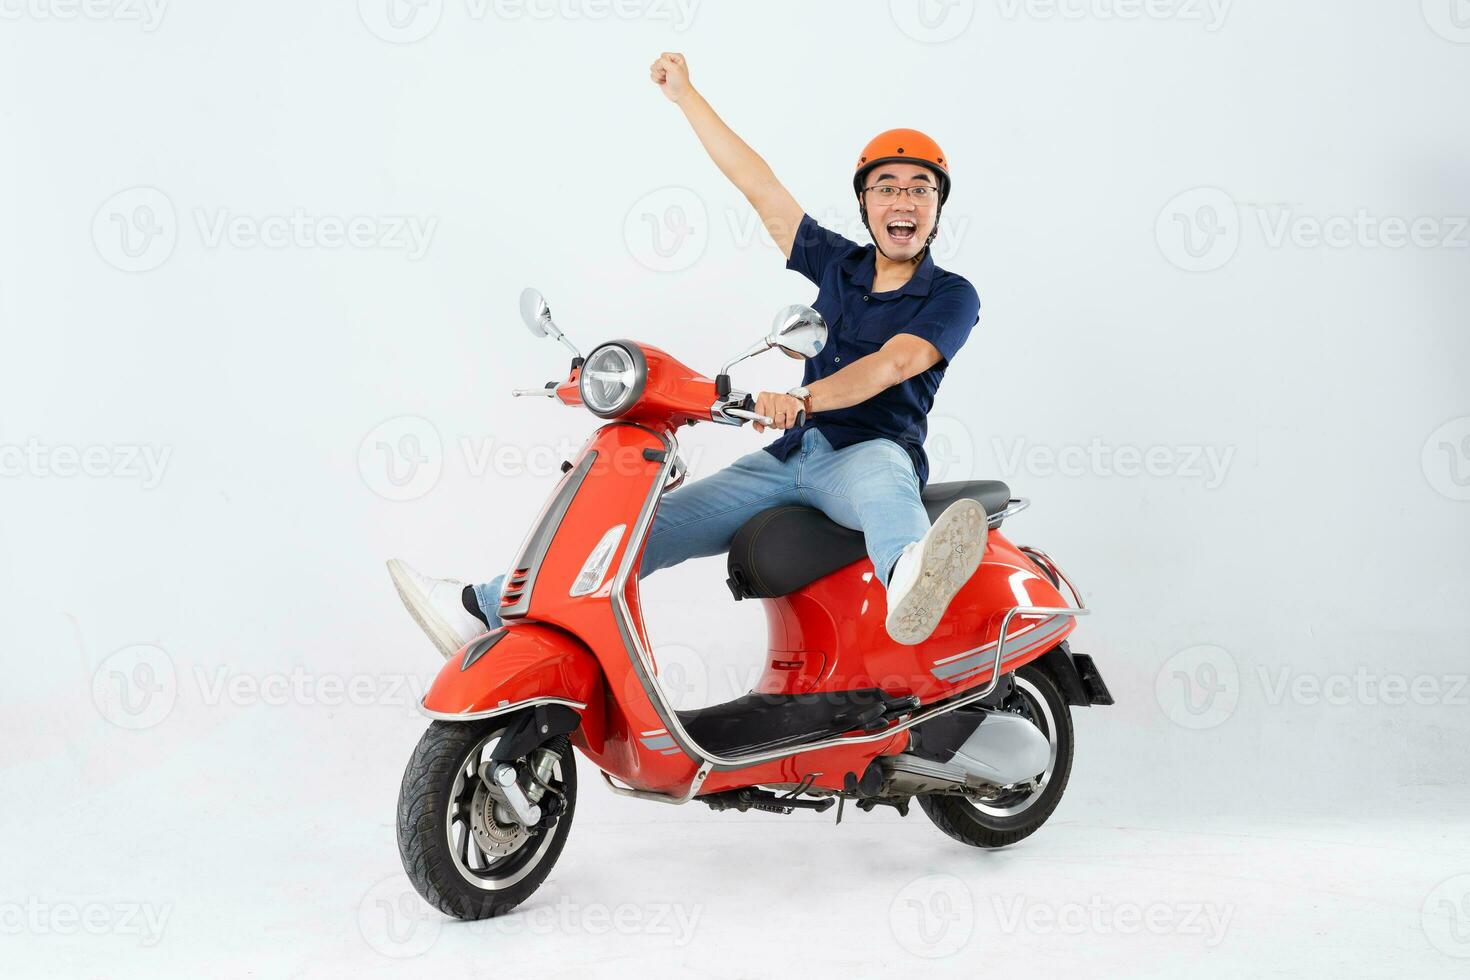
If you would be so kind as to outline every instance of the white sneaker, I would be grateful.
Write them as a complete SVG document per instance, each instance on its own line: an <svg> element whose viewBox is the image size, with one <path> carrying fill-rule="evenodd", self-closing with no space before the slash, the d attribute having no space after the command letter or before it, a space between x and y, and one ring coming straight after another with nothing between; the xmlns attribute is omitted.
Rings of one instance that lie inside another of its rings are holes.
<svg viewBox="0 0 1470 980"><path fill-rule="evenodd" d="M396 589L408 611L446 660L473 639L487 632L486 624L468 612L461 601L465 583L451 579L433 579L421 574L399 559L387 561L387 567Z"/></svg>
<svg viewBox="0 0 1470 980"><path fill-rule="evenodd" d="M984 554L988 535L988 518L982 506L973 500L962 499L949 506L934 523L924 538L907 546L896 563L887 589L888 611L886 627L890 637L900 644L914 645L928 638L937 626L952 599L976 570Z"/></svg>

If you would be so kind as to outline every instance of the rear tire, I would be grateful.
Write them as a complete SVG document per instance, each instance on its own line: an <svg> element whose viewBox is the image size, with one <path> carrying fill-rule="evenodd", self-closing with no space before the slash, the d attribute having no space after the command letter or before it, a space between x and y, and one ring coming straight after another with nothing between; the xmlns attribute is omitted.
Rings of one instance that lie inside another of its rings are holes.
<svg viewBox="0 0 1470 980"><path fill-rule="evenodd" d="M559 755L549 785L563 797L564 807L552 826L531 835L500 823L489 829L506 834L508 854L488 854L477 842L475 824L476 803L484 798L477 767L507 726L504 717L475 723L434 722L421 738L406 768L398 802L397 824L400 855L409 879L422 897L444 913L462 919L481 919L505 914L529 897L546 878L560 854L570 830L575 809L577 784L575 761L569 739L563 734L544 746ZM549 792L539 801L544 812L554 795ZM480 806L479 814L494 813ZM525 761L517 760L523 772Z"/></svg>
<svg viewBox="0 0 1470 980"><path fill-rule="evenodd" d="M1027 717L1047 734L1052 750L1047 770L1043 773L1038 790L1012 792L984 800L970 795L931 794L918 796L918 802L925 813L941 831L964 844L985 848L997 848L1012 844L1034 833L1054 813L1069 779L1073 756L1074 735L1070 708L1049 675L1032 663L1016 671L1016 693L1005 703L1004 710L1013 710Z"/></svg>

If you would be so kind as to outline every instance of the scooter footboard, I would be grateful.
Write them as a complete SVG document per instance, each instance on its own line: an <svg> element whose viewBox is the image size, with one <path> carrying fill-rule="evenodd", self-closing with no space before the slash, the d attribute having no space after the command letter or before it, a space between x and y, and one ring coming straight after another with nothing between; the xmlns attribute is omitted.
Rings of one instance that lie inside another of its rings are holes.
<svg viewBox="0 0 1470 980"><path fill-rule="evenodd" d="M430 717L442 721L472 721L509 713L540 704L560 704L579 712L583 735L595 746L603 739L603 671L595 656L581 641L561 629L534 623L518 623L488 632L462 648L445 663L422 701L421 710Z"/></svg>

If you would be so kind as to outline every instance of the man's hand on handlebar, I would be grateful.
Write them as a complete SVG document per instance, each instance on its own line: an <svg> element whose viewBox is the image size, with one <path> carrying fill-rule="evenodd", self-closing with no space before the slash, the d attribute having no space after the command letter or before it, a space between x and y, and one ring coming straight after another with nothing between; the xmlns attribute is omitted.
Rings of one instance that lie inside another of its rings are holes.
<svg viewBox="0 0 1470 980"><path fill-rule="evenodd" d="M787 429L796 426L799 415L804 409L803 401L786 393L760 392L756 399L754 411L758 414L766 416L773 420L772 428ZM766 427L762 422L751 422L757 432L763 432Z"/></svg>

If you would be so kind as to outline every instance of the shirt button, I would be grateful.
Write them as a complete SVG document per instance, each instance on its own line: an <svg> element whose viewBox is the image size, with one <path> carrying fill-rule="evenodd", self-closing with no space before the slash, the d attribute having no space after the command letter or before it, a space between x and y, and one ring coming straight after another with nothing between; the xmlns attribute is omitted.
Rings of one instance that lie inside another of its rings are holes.
<svg viewBox="0 0 1470 980"><path fill-rule="evenodd" d="M838 357L834 357L834 362L840 362L841 359L840 356L836 356Z"/></svg>
<svg viewBox="0 0 1470 980"><path fill-rule="evenodd" d="M862 298L864 302L867 302L870 298L868 294L864 294Z"/></svg>

